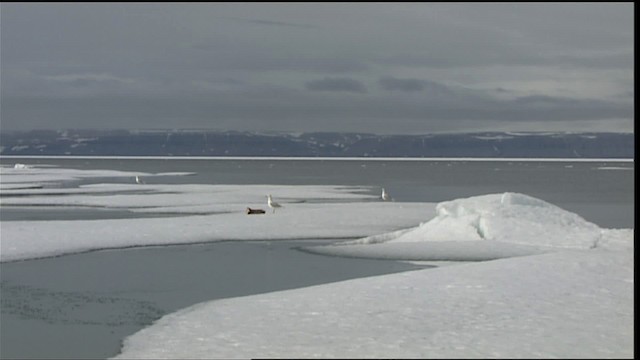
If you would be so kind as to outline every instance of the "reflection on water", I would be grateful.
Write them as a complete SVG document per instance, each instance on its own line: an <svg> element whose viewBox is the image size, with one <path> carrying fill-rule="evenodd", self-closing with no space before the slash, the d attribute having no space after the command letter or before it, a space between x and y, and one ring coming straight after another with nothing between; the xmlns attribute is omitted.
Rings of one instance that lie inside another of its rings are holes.
<svg viewBox="0 0 640 360"><path fill-rule="evenodd" d="M50 324L119 326L124 325L143 325L163 314L161 310L154 306L152 302L135 300L95 293L84 293L64 291L57 291L44 288L15 284L9 281L2 281L2 311L21 318L41 320Z"/></svg>
<svg viewBox="0 0 640 360"><path fill-rule="evenodd" d="M280 241L276 242L226 242L210 244L102 251L44 259L0 264L2 279L0 354L1 358L102 358L114 356L119 352L121 340L153 322L162 315L207 300L248 295L307 286L355 278L425 268L421 266L391 261L340 258L308 254L293 249L303 245L327 243L327 241Z"/></svg>

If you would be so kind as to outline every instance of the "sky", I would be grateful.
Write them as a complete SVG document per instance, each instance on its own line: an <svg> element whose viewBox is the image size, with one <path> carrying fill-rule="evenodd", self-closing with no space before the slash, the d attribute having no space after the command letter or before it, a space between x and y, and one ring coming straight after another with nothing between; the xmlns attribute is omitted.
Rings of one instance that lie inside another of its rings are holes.
<svg viewBox="0 0 640 360"><path fill-rule="evenodd" d="M634 131L634 3L383 3L150 3L1 3L0 8L0 130L67 129L196 129L287 132L331 131L388 134L483 131Z"/></svg>

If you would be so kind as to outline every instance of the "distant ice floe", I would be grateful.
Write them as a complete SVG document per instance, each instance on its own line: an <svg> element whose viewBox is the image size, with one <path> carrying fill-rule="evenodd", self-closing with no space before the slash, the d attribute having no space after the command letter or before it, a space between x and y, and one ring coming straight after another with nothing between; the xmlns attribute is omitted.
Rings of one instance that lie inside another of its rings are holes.
<svg viewBox="0 0 640 360"><path fill-rule="evenodd" d="M624 167L606 166L601 166L603 167L598 167L595 169L600 170L634 170L634 168L632 167Z"/></svg>
<svg viewBox="0 0 640 360"><path fill-rule="evenodd" d="M143 172L135 172L112 170L99 170L59 168L47 165L33 165L17 163L12 166L0 166L0 172L2 179L0 186L1 190L21 188L46 187L54 187L66 182L95 178L116 178L129 177L133 179L137 176L147 177L160 176L183 176L196 174L192 172L171 172L154 174Z"/></svg>
<svg viewBox="0 0 640 360"><path fill-rule="evenodd" d="M481 140L505 140L514 138L514 136L498 135L477 135L479 136L474 136L472 137Z"/></svg>

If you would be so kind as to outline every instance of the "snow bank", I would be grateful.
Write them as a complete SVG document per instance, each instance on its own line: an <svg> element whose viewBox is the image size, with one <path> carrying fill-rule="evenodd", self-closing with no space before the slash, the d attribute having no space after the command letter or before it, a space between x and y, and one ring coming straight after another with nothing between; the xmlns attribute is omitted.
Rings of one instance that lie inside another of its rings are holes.
<svg viewBox="0 0 640 360"><path fill-rule="evenodd" d="M526 245L586 248L594 247L600 237L600 227L585 220L576 214L564 210L552 204L526 195L514 193L504 193L502 194L493 194L442 202L436 206L436 217L417 227L403 232L370 237L363 239L360 243L375 243L384 241L397 242L436 241L468 241L491 240Z"/></svg>
<svg viewBox="0 0 640 360"><path fill-rule="evenodd" d="M616 241L615 230L603 229L585 220L575 213L569 212L545 201L522 194L508 193L491 194L443 202L436 205L436 217L413 228L396 231L330 245L307 247L307 251L325 254L411 260L486 260L507 257L534 254L561 248L589 249L601 246L616 247L628 247L633 246L626 241Z"/></svg>

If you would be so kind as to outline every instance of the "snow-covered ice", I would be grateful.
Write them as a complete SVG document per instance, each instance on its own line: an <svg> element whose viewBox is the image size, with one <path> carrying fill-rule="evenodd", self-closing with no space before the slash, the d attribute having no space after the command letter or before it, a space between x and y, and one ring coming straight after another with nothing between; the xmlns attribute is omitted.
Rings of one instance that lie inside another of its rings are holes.
<svg viewBox="0 0 640 360"><path fill-rule="evenodd" d="M168 218L153 218L65 221L10 221L1 223L0 262L59 255L101 249L124 247L206 242L229 240L268 240L291 239L346 238L365 236L405 226L412 226L419 222L418 216L427 216L433 212L433 204L415 203L391 203L372 206L359 203L337 203L333 204L289 204L274 214L269 211L266 215L254 216L246 215L244 206L237 206L232 212L209 215L197 215ZM221 210L227 210L229 205L222 205Z"/></svg>
<svg viewBox="0 0 640 360"><path fill-rule="evenodd" d="M406 259L409 252L417 259L430 260L429 246L440 245L440 255L456 260L468 260L488 249L506 258L354 280L293 290L201 303L169 315L126 339L121 358L500 358L632 358L634 354L634 280L633 229L601 229L576 215L534 198L521 194L503 193L439 203L435 218L416 227L322 248L350 248L349 256L372 256L368 249L386 246L374 255Z"/></svg>
<svg viewBox="0 0 640 360"><path fill-rule="evenodd" d="M616 246L627 247L631 245L627 242L614 241L618 238L610 236L613 230L603 229L574 213L569 212L547 202L522 194L508 193L492 194L438 203L436 207L436 216L416 227L371 236L360 239L322 246L311 247L306 250L318 253L335 255L391 258L409 260L482 260L539 253L562 248L587 249L605 245L610 248Z"/></svg>
<svg viewBox="0 0 640 360"><path fill-rule="evenodd" d="M347 186L322 186L171 184L167 185L113 184L87 184L74 188L3 189L0 206L29 206L68 207L116 209L170 215L174 217L91 220L25 221L4 221L0 229L0 261L13 261L109 248L207 242L226 240L268 240L291 239L346 238L360 237L416 225L422 219L433 215L435 203L384 203L376 201L377 196L363 188ZM47 173L48 177L58 179L70 174L67 181L77 178L101 178L110 171L56 169L63 175L57 177L55 172ZM273 194L284 207L277 212L259 216L246 216L246 207L267 209L266 194ZM22 175L13 173L12 180L27 185L34 174L29 173ZM132 177L132 173L117 172L118 176ZM40 174L43 170L35 167L27 170Z"/></svg>
<svg viewBox="0 0 640 360"><path fill-rule="evenodd" d="M442 358L632 358L634 346L633 305L633 255L620 252L610 253L600 250L578 250L571 253L563 252L458 265L354 280L293 290L201 303L163 317L153 325L126 339L120 358Z"/></svg>
<svg viewBox="0 0 640 360"><path fill-rule="evenodd" d="M12 167L0 166L0 175L2 180L0 182L0 190L6 190L39 187L54 187L69 181L101 177L104 178L110 177L117 178L128 177L134 184L135 176L142 176L146 177L159 176L181 176L195 174L186 172L171 172L154 174L141 172L132 172L113 170L88 170L59 168L54 166L40 165L32 165L17 163Z"/></svg>
<svg viewBox="0 0 640 360"><path fill-rule="evenodd" d="M16 167L2 170L2 206L29 206L44 205L112 208L180 214L176 217L77 221L5 221L1 222L0 261L20 260L96 249L227 240L261 240L359 237L330 245L309 247L307 251L339 255L423 261L453 260L455 265L250 296L204 302L167 315L126 339L120 358L387 358L630 358L634 357L634 229L603 229L570 212L528 195L512 193L488 194L438 203L384 202L378 199L377 189L336 186L94 184L73 188L28 188L44 182L73 180L79 177L134 176L140 173ZM274 214L245 215L245 207L266 208L265 196L271 192L284 206Z"/></svg>

